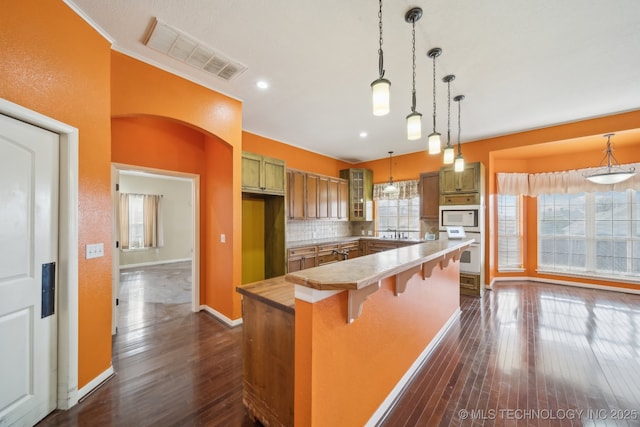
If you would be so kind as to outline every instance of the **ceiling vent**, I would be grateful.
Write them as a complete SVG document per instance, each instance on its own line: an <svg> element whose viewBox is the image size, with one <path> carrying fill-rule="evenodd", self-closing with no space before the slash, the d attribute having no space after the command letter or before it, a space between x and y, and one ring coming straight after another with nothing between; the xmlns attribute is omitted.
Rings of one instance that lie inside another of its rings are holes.
<svg viewBox="0 0 640 427"><path fill-rule="evenodd" d="M154 25L144 44L151 48L167 55L175 59L212 74L224 80L229 81L236 77L246 70L246 66L229 58L180 31L167 25L156 19Z"/></svg>

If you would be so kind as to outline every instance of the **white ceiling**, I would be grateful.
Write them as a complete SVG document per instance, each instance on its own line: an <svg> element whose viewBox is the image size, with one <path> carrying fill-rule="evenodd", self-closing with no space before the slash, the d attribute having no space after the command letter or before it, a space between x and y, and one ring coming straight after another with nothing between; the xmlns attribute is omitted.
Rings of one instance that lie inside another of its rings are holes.
<svg viewBox="0 0 640 427"><path fill-rule="evenodd" d="M371 114L370 83L378 77L378 2L359 0L272 0L268 1L214 0L64 0L112 41L114 49L243 101L243 130L329 156L353 162L384 158L391 149L398 155L423 150L432 125L432 61L425 54L431 47L442 47L443 53L437 60L437 130L447 139L447 93L442 78L447 74L457 75L451 86L451 95L465 94L462 106L462 142L622 112L640 109L640 0L440 0L428 1L388 0L383 3L383 26L385 75L391 82L391 114L379 118ZM156 18L248 67L247 71L228 82L154 51L142 44ZM417 110L423 114L423 139L411 142L406 140L405 119L411 104L411 25L404 20L405 12L416 5L425 13L416 24ZM457 105L452 100L451 139L457 140ZM266 91L257 89L256 82L264 78L272 86ZM359 138L360 131L368 131L368 138Z"/></svg>

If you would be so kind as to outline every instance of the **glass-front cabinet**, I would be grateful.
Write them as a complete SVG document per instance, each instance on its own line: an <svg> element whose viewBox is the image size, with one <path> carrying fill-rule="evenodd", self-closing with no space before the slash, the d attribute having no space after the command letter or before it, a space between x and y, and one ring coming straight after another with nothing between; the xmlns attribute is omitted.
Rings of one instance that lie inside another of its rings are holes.
<svg viewBox="0 0 640 427"><path fill-rule="evenodd" d="M370 169L354 168L339 171L341 178L349 180L349 221L373 221L373 173Z"/></svg>

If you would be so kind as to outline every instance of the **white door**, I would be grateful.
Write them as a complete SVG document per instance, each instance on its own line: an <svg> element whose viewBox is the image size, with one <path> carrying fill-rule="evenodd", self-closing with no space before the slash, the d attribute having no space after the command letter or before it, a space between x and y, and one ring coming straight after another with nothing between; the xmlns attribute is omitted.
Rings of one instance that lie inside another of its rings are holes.
<svg viewBox="0 0 640 427"><path fill-rule="evenodd" d="M57 276L54 265L57 260L58 234L58 176L59 138L56 134L0 114L0 346L0 425L31 426L56 408L57 364L57 314L47 315L45 308L52 303L55 289L43 290L43 275L54 280Z"/></svg>

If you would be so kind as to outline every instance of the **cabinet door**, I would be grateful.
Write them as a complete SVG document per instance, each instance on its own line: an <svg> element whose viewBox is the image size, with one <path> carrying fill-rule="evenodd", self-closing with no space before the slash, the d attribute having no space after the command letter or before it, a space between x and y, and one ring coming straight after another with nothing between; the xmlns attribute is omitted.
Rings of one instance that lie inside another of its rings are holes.
<svg viewBox="0 0 640 427"><path fill-rule="evenodd" d="M275 159L267 157L263 157L263 190L270 194L277 194L284 195L285 191L285 163L283 160Z"/></svg>
<svg viewBox="0 0 640 427"><path fill-rule="evenodd" d="M338 192L339 182L334 179L330 179L328 185L329 185L328 198L329 214L329 218L333 219L337 219L339 217L338 213L339 209L339 205Z"/></svg>
<svg viewBox="0 0 640 427"><path fill-rule="evenodd" d="M306 174L306 194L305 198L306 212L306 217L312 219L318 218L318 185L319 177L316 175Z"/></svg>
<svg viewBox="0 0 640 427"><path fill-rule="evenodd" d="M344 218L348 218L348 181L341 180L339 183L338 192L338 218L342 219Z"/></svg>
<svg viewBox="0 0 640 427"><path fill-rule="evenodd" d="M453 169L453 167L448 166L440 169L440 192L443 193L470 192L478 192L480 183L480 168L478 162L465 164L464 172L457 173Z"/></svg>
<svg viewBox="0 0 640 427"><path fill-rule="evenodd" d="M241 172L242 180L242 188L244 191L257 192L261 192L261 182L262 156L256 155L252 153L248 153L242 152L242 168Z"/></svg>
<svg viewBox="0 0 640 427"><path fill-rule="evenodd" d="M328 218L329 214L329 178L325 177L319 177L318 184L318 218Z"/></svg>
<svg viewBox="0 0 640 427"><path fill-rule="evenodd" d="M305 173L298 171L290 170L287 171L288 183L288 191L287 195L288 199L288 217L291 219L305 219L305 211L304 207L305 203Z"/></svg>
<svg viewBox="0 0 640 427"><path fill-rule="evenodd" d="M439 213L439 172L431 172L427 173L421 174L419 183L420 187L420 217L423 219L438 219Z"/></svg>

